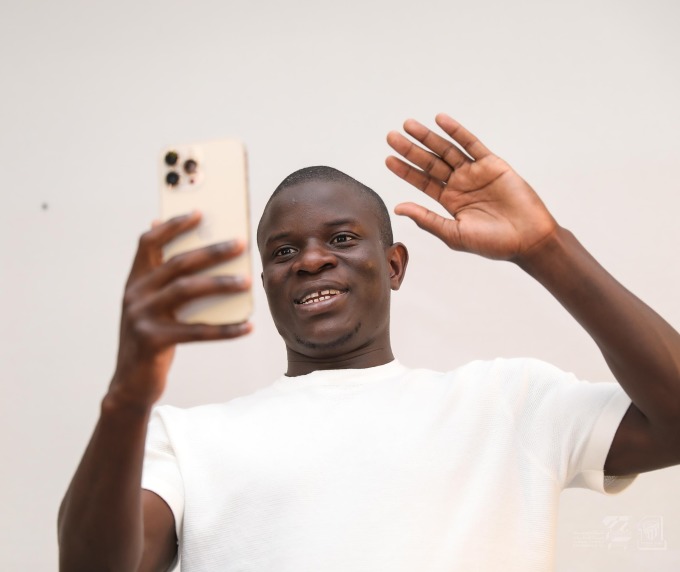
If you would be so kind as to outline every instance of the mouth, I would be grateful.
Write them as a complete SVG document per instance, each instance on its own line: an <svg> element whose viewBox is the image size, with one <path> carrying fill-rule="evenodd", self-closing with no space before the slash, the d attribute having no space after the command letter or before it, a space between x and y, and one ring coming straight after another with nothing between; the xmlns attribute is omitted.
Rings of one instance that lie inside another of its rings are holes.
<svg viewBox="0 0 680 572"><path fill-rule="evenodd" d="M349 290L342 290L331 288L310 292L298 299L294 300L295 304L300 305L311 305L329 300L333 297L344 294Z"/></svg>

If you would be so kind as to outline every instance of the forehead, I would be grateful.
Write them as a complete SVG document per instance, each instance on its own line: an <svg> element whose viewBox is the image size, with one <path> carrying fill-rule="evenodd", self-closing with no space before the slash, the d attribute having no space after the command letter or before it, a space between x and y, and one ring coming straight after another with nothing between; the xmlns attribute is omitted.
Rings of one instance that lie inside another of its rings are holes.
<svg viewBox="0 0 680 572"><path fill-rule="evenodd" d="M285 232L310 232L331 222L342 220L351 220L362 226L377 230L379 226L377 208L373 200L363 191L356 186L348 183L333 181L309 181L285 189L278 193L266 207L261 219L258 232L258 243L261 247L269 236Z"/></svg>

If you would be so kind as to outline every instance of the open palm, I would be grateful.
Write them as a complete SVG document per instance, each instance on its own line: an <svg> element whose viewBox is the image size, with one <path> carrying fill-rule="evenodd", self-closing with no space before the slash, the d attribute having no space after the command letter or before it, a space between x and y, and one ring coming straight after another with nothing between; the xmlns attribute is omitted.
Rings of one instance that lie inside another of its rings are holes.
<svg viewBox="0 0 680 572"><path fill-rule="evenodd" d="M444 139L413 119L404 122L404 130L423 145L423 148L397 132L389 132L387 139L391 147L412 165L396 157L389 157L385 163L391 171L441 204L454 218L443 217L420 205L413 203L402 203L396 207L395 213L412 218L418 225L441 239L452 249L474 253L493 259L516 260L553 232L557 224L533 189L504 161L492 153L473 135L452 118L440 113L436 118L437 124L450 136L451 140Z"/></svg>

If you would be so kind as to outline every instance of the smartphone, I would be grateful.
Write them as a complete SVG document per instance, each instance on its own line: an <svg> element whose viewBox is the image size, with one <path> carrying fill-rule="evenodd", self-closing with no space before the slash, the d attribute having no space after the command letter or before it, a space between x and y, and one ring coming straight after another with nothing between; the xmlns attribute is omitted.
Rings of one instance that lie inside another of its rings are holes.
<svg viewBox="0 0 680 572"><path fill-rule="evenodd" d="M171 146L162 151L160 159L160 189L161 219L165 220L197 210L203 214L199 226L179 236L164 247L164 260L181 253L235 238L246 240L247 248L239 257L200 272L212 275L238 275L251 276L251 260L249 244L249 210L246 153L243 143L236 140L218 140L193 144ZM251 315L253 306L252 291L234 294L210 296L195 299L177 309L176 314L178 320L187 323L226 324L243 322Z"/></svg>

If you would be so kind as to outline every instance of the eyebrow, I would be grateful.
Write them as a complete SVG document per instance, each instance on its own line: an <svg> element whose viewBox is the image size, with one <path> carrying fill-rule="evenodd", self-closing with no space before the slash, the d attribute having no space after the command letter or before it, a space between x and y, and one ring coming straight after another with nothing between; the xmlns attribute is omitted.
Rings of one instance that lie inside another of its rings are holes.
<svg viewBox="0 0 680 572"><path fill-rule="evenodd" d="M344 218L346 219L339 219L325 223L324 222L324 226L330 228L330 227L343 226L347 225L358 224L357 223L356 219L348 218Z"/></svg>
<svg viewBox="0 0 680 572"><path fill-rule="evenodd" d="M331 228L340 226L351 225L357 225L357 220L352 218L344 218L342 219L338 219L324 223L323 226L327 228ZM278 233L267 238L264 245L269 245L270 243L278 241L289 237L291 233L287 231L283 231L285 232Z"/></svg>
<svg viewBox="0 0 680 572"><path fill-rule="evenodd" d="M265 246L273 242L275 242L288 237L291 234L287 232L284 232L268 237L265 242Z"/></svg>

